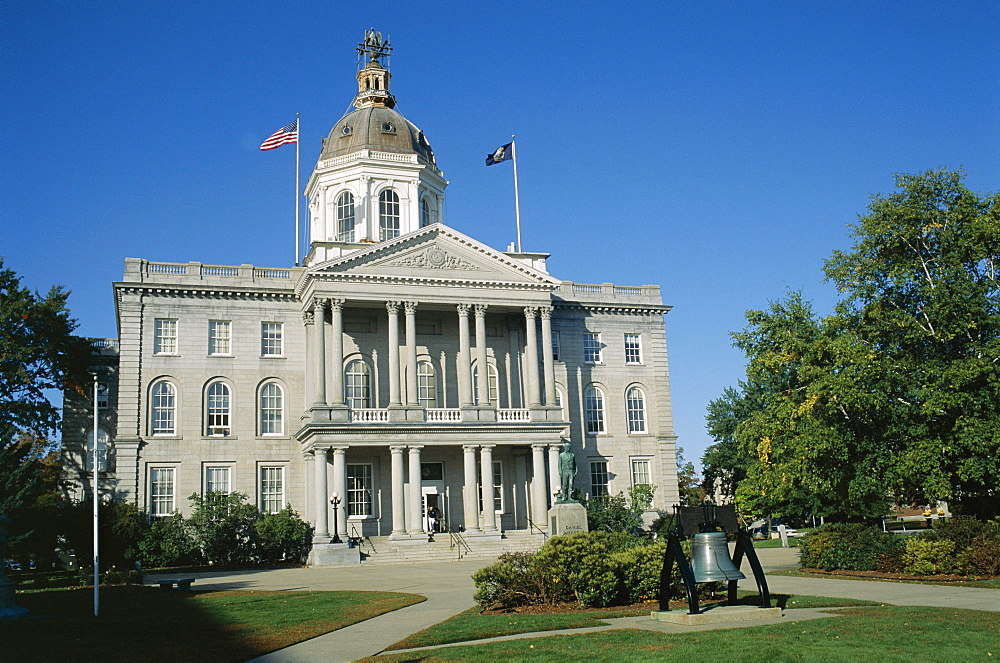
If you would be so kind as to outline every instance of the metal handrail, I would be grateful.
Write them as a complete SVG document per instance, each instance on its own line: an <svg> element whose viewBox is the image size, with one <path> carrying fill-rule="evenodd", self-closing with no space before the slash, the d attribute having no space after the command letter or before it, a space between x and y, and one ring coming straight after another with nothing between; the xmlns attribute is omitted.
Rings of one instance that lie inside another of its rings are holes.
<svg viewBox="0 0 1000 663"><path fill-rule="evenodd" d="M533 529L538 531L538 533L542 534L545 539L549 537L548 533L543 530L538 526L528 517L529 528L529 532L532 532Z"/></svg>
<svg viewBox="0 0 1000 663"><path fill-rule="evenodd" d="M458 547L458 558L462 560L464 547L466 553L472 553L471 548L460 532L452 529L449 525L448 529L450 546L452 548Z"/></svg>

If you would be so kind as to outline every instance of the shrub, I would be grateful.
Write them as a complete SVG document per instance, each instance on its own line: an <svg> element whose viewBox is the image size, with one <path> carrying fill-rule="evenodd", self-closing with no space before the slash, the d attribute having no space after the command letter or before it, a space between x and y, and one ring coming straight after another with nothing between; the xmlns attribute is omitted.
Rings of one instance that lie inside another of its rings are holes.
<svg viewBox="0 0 1000 663"><path fill-rule="evenodd" d="M965 560L971 573L983 575L1000 575L1000 534L995 535L984 535L976 537L966 551Z"/></svg>
<svg viewBox="0 0 1000 663"><path fill-rule="evenodd" d="M522 552L500 554L496 563L476 571L472 577L477 588L474 597L482 609L507 609L521 606L548 603L552 602L544 576L538 570L538 566L534 564L535 553Z"/></svg>
<svg viewBox="0 0 1000 663"><path fill-rule="evenodd" d="M971 546L974 539L981 536L995 536L1000 535L1000 525L995 521L984 522L970 516L955 516L949 519L935 522L933 530L924 535L925 540L939 540L946 539L954 542L956 555L961 555Z"/></svg>
<svg viewBox="0 0 1000 663"><path fill-rule="evenodd" d="M855 570L859 571L892 570L898 559L903 543L894 536L866 525L833 523L822 526L806 536L800 545L800 566L804 568L818 568L826 570Z"/></svg>
<svg viewBox="0 0 1000 663"><path fill-rule="evenodd" d="M174 566L201 563L201 555L189 525L180 515L176 513L169 517L159 519L154 522L139 545L140 554L145 565L150 566Z"/></svg>
<svg viewBox="0 0 1000 663"><path fill-rule="evenodd" d="M195 493L188 498L195 508L189 520L192 533L203 558L210 564L247 564L257 561L257 532L255 525L261 514L256 506L247 503L247 495L240 493L230 493L210 492L203 497Z"/></svg>
<svg viewBox="0 0 1000 663"><path fill-rule="evenodd" d="M535 561L546 578L554 602L570 602L575 600L584 605L595 607L611 605L617 600L621 590L610 562L610 554L638 545L642 545L642 540L628 534L598 531L551 537L538 552Z"/></svg>
<svg viewBox="0 0 1000 663"><path fill-rule="evenodd" d="M947 573L951 573L957 570L958 562L955 557L955 542L948 539L933 540L921 537L911 537L905 541L905 550L902 556L904 572L916 575L931 575Z"/></svg>
<svg viewBox="0 0 1000 663"><path fill-rule="evenodd" d="M643 514L650 507L656 487L645 484L639 484L628 488L628 496L620 492L615 496L607 495L593 498L585 503L588 515L588 527L591 532L597 531L635 534L643 529Z"/></svg>
<svg viewBox="0 0 1000 663"><path fill-rule="evenodd" d="M254 525L258 536L259 556L264 559L272 562L284 560L302 562L310 546L308 539L312 530L311 526L302 520L299 516L289 505L277 513L263 515Z"/></svg>
<svg viewBox="0 0 1000 663"><path fill-rule="evenodd" d="M613 553L610 558L610 565L618 580L619 586L619 597L623 602L631 604L658 599L660 589L660 576L667 544L661 542L633 547ZM673 570L672 586L678 587L681 581L679 571L675 563Z"/></svg>

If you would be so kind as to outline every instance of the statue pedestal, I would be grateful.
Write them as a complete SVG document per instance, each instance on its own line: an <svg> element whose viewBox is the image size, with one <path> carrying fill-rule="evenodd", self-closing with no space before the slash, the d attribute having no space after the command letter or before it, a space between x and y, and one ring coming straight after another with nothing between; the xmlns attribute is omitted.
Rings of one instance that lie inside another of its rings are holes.
<svg viewBox="0 0 1000 663"><path fill-rule="evenodd" d="M587 511L580 503L575 502L557 503L548 511L549 525L549 535L556 535L571 534L589 531Z"/></svg>

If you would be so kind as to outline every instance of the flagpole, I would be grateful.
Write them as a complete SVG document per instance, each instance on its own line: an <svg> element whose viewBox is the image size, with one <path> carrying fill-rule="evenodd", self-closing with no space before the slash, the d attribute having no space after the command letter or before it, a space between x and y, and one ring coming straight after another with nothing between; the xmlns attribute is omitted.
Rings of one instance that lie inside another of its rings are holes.
<svg viewBox="0 0 1000 663"><path fill-rule="evenodd" d="M297 112L296 129L296 168L295 191L295 256L294 265L299 267L300 247L300 237L299 233L300 221L299 203L300 203L299 183L300 171L299 173L300 153L299 145L301 140L300 116Z"/></svg>
<svg viewBox="0 0 1000 663"><path fill-rule="evenodd" d="M515 205L516 217L517 243L517 252L521 253L521 229L520 220L519 199L518 188L517 165L515 137L513 134L511 143L513 164L514 180Z"/></svg>
<svg viewBox="0 0 1000 663"><path fill-rule="evenodd" d="M93 614L97 618L100 612L99 607L100 566L99 557L99 459L98 396L99 386L96 372L94 376L93 393L94 404L93 411L93 514Z"/></svg>

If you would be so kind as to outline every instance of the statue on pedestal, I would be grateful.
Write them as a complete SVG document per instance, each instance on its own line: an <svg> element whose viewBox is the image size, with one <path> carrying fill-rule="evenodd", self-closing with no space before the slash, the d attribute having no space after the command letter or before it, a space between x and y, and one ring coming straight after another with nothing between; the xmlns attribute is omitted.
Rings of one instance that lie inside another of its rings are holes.
<svg viewBox="0 0 1000 663"><path fill-rule="evenodd" d="M563 443L563 450L559 455L559 473L561 486L558 498L556 500L557 503L576 503L577 501L572 498L572 492L575 479L578 472L575 455L571 450L571 444L567 441Z"/></svg>

